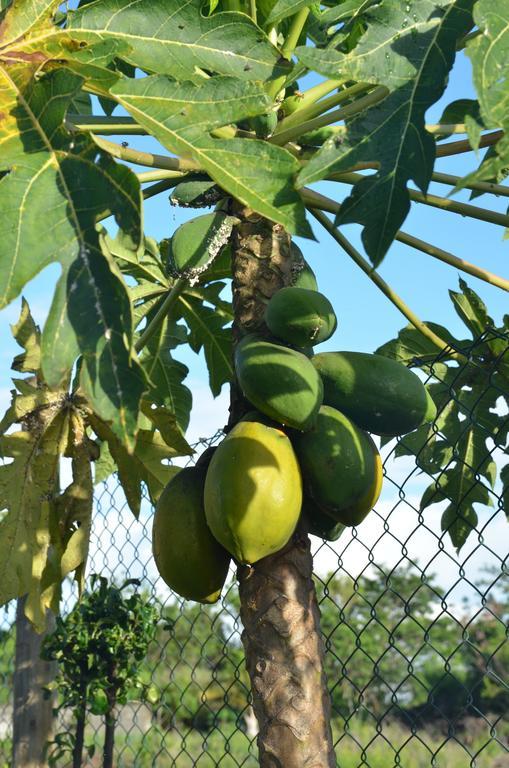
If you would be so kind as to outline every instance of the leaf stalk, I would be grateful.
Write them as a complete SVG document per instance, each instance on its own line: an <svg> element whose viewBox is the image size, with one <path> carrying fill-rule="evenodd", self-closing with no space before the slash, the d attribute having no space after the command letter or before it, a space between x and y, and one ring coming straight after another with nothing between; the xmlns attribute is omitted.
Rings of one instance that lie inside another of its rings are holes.
<svg viewBox="0 0 509 768"><path fill-rule="evenodd" d="M137 341L134 346L136 352L138 353L146 346L148 342L156 332L166 317L169 311L177 301L187 284L187 280L182 277L178 277L168 294L162 299L159 307L156 313L150 322L144 330Z"/></svg>
<svg viewBox="0 0 509 768"><path fill-rule="evenodd" d="M291 23L285 42L281 50L282 56L290 61L291 59L305 25L310 11L310 7L305 7L293 16Z"/></svg>
<svg viewBox="0 0 509 768"><path fill-rule="evenodd" d="M445 143L437 146L436 153L436 157L446 157L476 150L471 145L468 139L458 141ZM496 144L503 136L504 134L502 130L498 130L491 133L482 135L479 142L479 148L482 148Z"/></svg>
<svg viewBox="0 0 509 768"><path fill-rule="evenodd" d="M506 227L509 227L509 215L501 213L458 201L445 198L431 194L424 194L418 190L408 189L410 199L416 202L440 209L449 211L465 217L472 218ZM331 180L350 184L355 184L364 178L362 174L346 172L344 173L334 173L327 177Z"/></svg>
<svg viewBox="0 0 509 768"><path fill-rule="evenodd" d="M365 96L342 108L328 112L282 131L272 136L269 141L280 146L295 140L300 136L306 133L322 127L353 116L376 104L386 97L388 93L388 89L384 86L379 86L370 93Z"/></svg>
<svg viewBox="0 0 509 768"><path fill-rule="evenodd" d="M189 159L172 157L140 151L140 150L122 146L114 142L94 136L95 143L102 149L118 159L138 165L158 168L166 170L183 171L198 170L199 166L193 161Z"/></svg>
<svg viewBox="0 0 509 768"><path fill-rule="evenodd" d="M312 198L308 197L309 190L305 190L304 199L310 212L333 238L372 281L409 321L419 331L439 349L447 352L455 360L465 360L464 356L452 350L449 344L432 331L410 308L382 277L378 274L356 249L332 223L322 211L313 206Z"/></svg>
<svg viewBox="0 0 509 768"><path fill-rule="evenodd" d="M292 114L285 118L279 123L274 135L277 135L293 126L301 124L307 121L327 112L332 108L338 105L352 97L374 87L370 84L364 83L358 83L322 100L299 106Z"/></svg>

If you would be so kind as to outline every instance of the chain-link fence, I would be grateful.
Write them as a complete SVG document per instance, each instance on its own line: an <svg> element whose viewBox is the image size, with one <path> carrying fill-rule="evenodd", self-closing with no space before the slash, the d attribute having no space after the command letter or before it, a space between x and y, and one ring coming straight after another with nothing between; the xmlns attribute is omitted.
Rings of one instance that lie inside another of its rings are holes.
<svg viewBox="0 0 509 768"><path fill-rule="evenodd" d="M508 624L509 615L508 530L503 507L503 486L485 467L504 466L508 391L499 375L502 360L509 365L506 336L498 333L484 334L469 350L469 362L446 366L441 356L423 368L438 388L439 415L430 431L383 445L385 486L376 509L358 529L348 529L336 543L329 543L313 538L316 578L326 650L326 665L333 706L332 722L338 765L342 768L376 768L432 766L494 768L509 766L509 659ZM207 607L184 602L170 592L157 575L151 555L151 506L146 499L138 520L133 519L118 485L111 479L97 489L89 573L98 572L119 585L127 578L139 578L141 587L160 608L161 620L140 674L151 689L149 700L129 702L119 709L115 745L116 765L167 768L256 766L256 723L251 706L241 643L235 575L233 570L219 605ZM0 639L0 766L9 765L14 635L11 612L6 612ZM452 474L464 482L461 496L456 493L456 519L473 529L458 555L450 540L450 526L440 520L448 504L445 480ZM101 718L89 716L85 744L102 743ZM71 713L61 712L55 730L71 727ZM481 434L484 446L466 452L463 445ZM69 586L63 610L68 612L76 598ZM197 445L197 452L221 439L219 434ZM101 765L100 752L84 761L86 765ZM497 430L493 429L489 413L497 417Z"/></svg>

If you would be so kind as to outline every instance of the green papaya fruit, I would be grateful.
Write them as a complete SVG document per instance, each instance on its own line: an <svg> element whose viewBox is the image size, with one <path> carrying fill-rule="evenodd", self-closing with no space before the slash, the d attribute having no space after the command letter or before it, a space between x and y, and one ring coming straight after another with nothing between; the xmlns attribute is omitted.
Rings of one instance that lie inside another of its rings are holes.
<svg viewBox="0 0 509 768"><path fill-rule="evenodd" d="M317 503L306 494L304 494L302 509L302 513L306 518L308 526L308 532L311 534L328 541L337 541L345 529L345 525L339 523L319 507Z"/></svg>
<svg viewBox="0 0 509 768"><path fill-rule="evenodd" d="M322 386L320 377L310 361L305 355L295 350L249 335L238 344L235 353L235 369L240 386L246 398L260 411L276 421L299 430L305 430L311 427L315 420L322 401Z"/></svg>
<svg viewBox="0 0 509 768"><path fill-rule="evenodd" d="M201 273L209 266L229 240L234 225L238 219L217 210L216 212L199 215L179 226L175 231L169 243L169 258L171 271L178 276L193 276Z"/></svg>
<svg viewBox="0 0 509 768"><path fill-rule="evenodd" d="M175 186L169 197L171 204L179 207L194 208L210 207L214 205L224 196L224 193L212 180L198 176L189 180L181 182Z"/></svg>
<svg viewBox="0 0 509 768"><path fill-rule="evenodd" d="M298 462L289 439L282 430L252 421L240 421L228 434L218 447L211 460L205 482L204 500L206 520L214 536L231 554L238 562L251 564L281 549L289 540L299 519L302 502L302 481Z"/></svg>
<svg viewBox="0 0 509 768"><path fill-rule="evenodd" d="M294 435L294 447L300 463L306 494L333 519L345 525L357 525L373 506L380 493L382 476L378 451L369 435L362 430L343 414L330 406L322 406L320 410L314 427L306 433Z"/></svg>
<svg viewBox="0 0 509 768"><path fill-rule="evenodd" d="M265 321L272 334L286 342L298 347L312 346L327 340L335 332L337 325L337 319L332 306L328 299L320 292L292 286L283 288L275 293L268 303L265 312Z"/></svg>
<svg viewBox="0 0 509 768"><path fill-rule="evenodd" d="M219 599L228 571L230 556L213 536L206 523L203 500L203 496L207 466L202 465L183 469L170 481L163 491L157 503L153 522L152 541L153 553L159 573L168 586L184 598L203 603L214 603Z"/></svg>
<svg viewBox="0 0 509 768"><path fill-rule="evenodd" d="M300 248L292 240L291 245L291 251L292 263L291 267L292 271L292 286L316 291L318 290L318 286L315 274L307 261L306 261Z"/></svg>
<svg viewBox="0 0 509 768"><path fill-rule="evenodd" d="M357 352L325 352L314 355L312 363L321 376L324 387L324 403L340 410L363 429L378 435L395 436L410 432L422 424L433 420L436 414L436 408L428 392L418 376L400 363L380 355Z"/></svg>
<svg viewBox="0 0 509 768"><path fill-rule="evenodd" d="M278 121L277 113L273 111L271 112L251 118L248 121L249 128L256 133L257 138L265 139L271 136L277 127Z"/></svg>

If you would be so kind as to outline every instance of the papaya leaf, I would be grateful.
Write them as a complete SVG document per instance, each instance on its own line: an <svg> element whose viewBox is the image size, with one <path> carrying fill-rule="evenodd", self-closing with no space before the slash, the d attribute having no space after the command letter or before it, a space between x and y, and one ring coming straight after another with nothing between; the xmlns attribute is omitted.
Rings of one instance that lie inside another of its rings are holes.
<svg viewBox="0 0 509 768"><path fill-rule="evenodd" d="M112 455L107 441L99 440L99 446L100 454L98 459L94 463L94 484L96 485L103 482L111 476L117 469L116 463Z"/></svg>
<svg viewBox="0 0 509 768"><path fill-rule="evenodd" d="M177 424L184 433L188 427L192 404L192 393L183 383L188 373L188 367L171 356L171 349L175 346L174 325L167 317L158 332L150 339L142 359L142 363L146 372L149 383L148 396L153 403L166 409L169 413L174 414Z"/></svg>
<svg viewBox="0 0 509 768"><path fill-rule="evenodd" d="M22 298L22 306L20 316L16 324L11 326L12 334L19 345L23 347L25 351L15 357L11 366L13 370L20 372L28 372L35 373L40 369L41 355L41 335L39 327L35 324L28 304L24 298Z"/></svg>
<svg viewBox="0 0 509 768"><path fill-rule="evenodd" d="M406 5L398 0L387 0L365 12L369 25L352 52L345 54L334 48L298 48L297 53L302 63L331 78L350 76L353 80L385 85L390 94L382 101L348 122L346 134L328 140L300 172L298 179L299 187L317 181L331 173L346 170L360 162L375 163L378 170L359 181L342 204L336 219L337 224L358 223L363 225L362 239L367 253L375 267L381 262L410 209L408 182L413 181L423 192L427 192L435 157L435 141L425 129L425 112L443 94L449 71L454 63L456 43L471 27L471 0L423 0L412 5L412 13L406 10Z"/></svg>
<svg viewBox="0 0 509 768"><path fill-rule="evenodd" d="M142 401L141 411L147 417L153 428L157 429L169 448L177 455L191 455L194 451L185 439L182 431L176 420L175 413L162 406L158 407L152 402L146 399Z"/></svg>
<svg viewBox="0 0 509 768"><path fill-rule="evenodd" d="M116 164L108 157L102 155L90 140L71 136L62 124L69 103L84 80L66 70L58 70L26 84L11 72L1 99L11 118L2 121L0 128L3 139L2 167L9 172L0 180L0 204L3 214L0 224L0 264L4 278L0 284L0 303L3 307L18 294L25 283L51 262L58 258L63 268L42 337L42 369L44 378L50 386L56 387L67 378L78 355L83 355L83 385L90 401L102 417L110 420L126 444L132 446L139 400L145 385L140 369L131 356L132 322L126 287L101 248L95 224L98 217L113 211L128 243L136 250L140 240L141 214L141 194L138 181L130 169ZM46 237L40 237L40 224L44 220ZM52 102L52 110L47 109L48 100ZM53 246L48 248L48 236Z"/></svg>
<svg viewBox="0 0 509 768"><path fill-rule="evenodd" d="M170 459L180 455L190 455L192 450L183 440L180 431L178 435L178 444L180 448L173 448L168 445L159 433L149 429L138 429L135 448L132 454L128 454L125 447L106 422L98 418L95 414L90 414L89 419L90 424L98 438L103 442L107 443L109 451L115 462L118 473L118 477L124 491L128 505L135 516L138 517L142 498L142 484L146 485L154 503L166 484L179 469L166 463Z"/></svg>
<svg viewBox="0 0 509 768"><path fill-rule="evenodd" d="M497 472L503 484L508 478L507 467L498 467L492 454L497 449L506 450L509 427L509 419L500 413L499 402L501 397L509 404L509 333L506 327L496 328L483 302L464 280L460 280L460 292L449 292L456 311L473 336L473 340L457 340L444 328L434 326L434 330L451 344L452 349L462 350L466 360L458 365L448 353L432 354L432 344L415 329L407 325L396 338L376 351L408 365L419 365L430 378L428 390L437 408L437 416L433 425L426 425L399 439L394 450L394 456L414 455L417 466L434 480L423 493L420 504L421 509L441 501L449 501L442 518L442 531L447 532L458 552L478 523L477 505L492 505Z"/></svg>
<svg viewBox="0 0 509 768"><path fill-rule="evenodd" d="M53 33L58 32L52 20L60 4L59 0L17 0L16 5L4 4L2 10L8 9L7 13L2 17L0 31L0 63L3 59L11 62L16 60L16 56L32 38L36 39L39 52L43 51L44 39L51 39ZM39 66L41 63L41 56L39 56Z"/></svg>
<svg viewBox="0 0 509 768"><path fill-rule="evenodd" d="M232 341L231 328L225 325L231 321L231 316L216 310L217 298L209 288L202 289L201 297L184 293L179 297L178 310L189 328L189 344L194 351L198 352L203 348L208 369L210 388L214 396L219 395L223 384L233 380L232 349ZM204 304L204 300L212 303L216 307L212 309Z"/></svg>
<svg viewBox="0 0 509 768"><path fill-rule="evenodd" d="M461 292L448 291L456 312L470 331L474 339L478 337L488 328L494 326L494 322L487 312L486 306L477 294L469 288L466 282L460 278L459 283Z"/></svg>
<svg viewBox="0 0 509 768"><path fill-rule="evenodd" d="M32 562L32 582L25 609L26 615L38 630L43 630L46 622L46 611L49 607L58 614L62 580L69 574L75 572L83 573L88 553L92 517L93 487L88 441L82 415L75 409L70 416L70 449L72 456L72 481L63 492L41 510L48 515L43 521L42 514L37 536L40 548Z"/></svg>
<svg viewBox="0 0 509 768"><path fill-rule="evenodd" d="M468 99L457 99L446 106L441 116L438 121L439 124L448 125L453 124L462 124L468 119L472 121L472 125L476 125L479 136L483 126L481 118L479 104L476 100ZM453 133L441 133L441 140L450 137Z"/></svg>
<svg viewBox="0 0 509 768"><path fill-rule="evenodd" d="M454 504L450 504L441 516L441 527L443 532L447 532L451 539L452 544L456 547L458 554L470 534L475 530L478 523L478 516L472 505L464 505L460 508Z"/></svg>
<svg viewBox="0 0 509 768"><path fill-rule="evenodd" d="M292 233L310 237L311 232L300 196L294 188L294 177L299 168L299 162L286 150L261 140L227 139L212 138L210 131L234 122L261 114L271 105L261 84L247 83L233 77L214 77L197 84L189 82L179 84L165 77L153 76L135 80L122 80L111 91L125 109L171 152L190 157L225 191L257 212L281 224ZM260 167L271 168L271 174L260 174Z"/></svg>
<svg viewBox="0 0 509 768"><path fill-rule="evenodd" d="M372 6L377 4L380 0L344 0L344 2L339 3L324 11L321 16L321 20L322 24L327 25L354 19L360 16Z"/></svg>
<svg viewBox="0 0 509 768"><path fill-rule="evenodd" d="M108 39L122 40L130 46L130 53L124 58L133 65L149 72L169 75L176 80L188 80L196 78L197 69L220 74L231 74L243 79L265 81L289 72L290 64L280 60L279 52L247 15L233 12L218 13L210 16L202 15L202 0L189 0L185 3L175 0L103 0L83 7L69 14L69 32L75 40L90 42Z"/></svg>
<svg viewBox="0 0 509 768"><path fill-rule="evenodd" d="M502 483L502 496L503 508L509 521L509 464L506 464L502 469L500 475Z"/></svg>
<svg viewBox="0 0 509 768"><path fill-rule="evenodd" d="M134 251L129 243L125 244L120 237L112 238L103 229L102 234L104 246L113 257L124 275L128 275L140 283L150 284L167 288L171 285L157 242L152 238L144 236L142 246L138 251Z"/></svg>
<svg viewBox="0 0 509 768"><path fill-rule="evenodd" d="M390 341L381 346L376 350L376 354L381 354L394 359L407 365L412 364L419 364L436 359L438 350L435 344L412 325L408 323L398 334L397 338ZM426 326L451 345L451 353L454 349L468 346L469 342L456 340L446 328L436 323L426 322ZM449 358L446 353L444 359Z"/></svg>
<svg viewBox="0 0 509 768"><path fill-rule="evenodd" d="M473 66L473 79L479 102L482 121L487 128L495 128L504 130L503 136L477 170L465 177L457 187L461 188L472 180L488 180L504 174L509 164L509 4L496 0L477 0L474 9L474 20L481 33L468 42L466 50Z"/></svg>
<svg viewBox="0 0 509 768"><path fill-rule="evenodd" d="M5 512L0 522L0 605L37 588L37 581L41 571L41 561L47 551L49 539L49 506L55 497L60 455L64 451L69 429L68 413L66 409L47 408L39 410L32 421L30 429L5 434L0 437L0 450L3 457L13 459L10 463L0 466L0 485Z"/></svg>
<svg viewBox="0 0 509 768"><path fill-rule="evenodd" d="M92 102L90 94L83 91L78 91L74 97L71 100L69 104L68 111L74 114L87 116L92 114Z"/></svg>

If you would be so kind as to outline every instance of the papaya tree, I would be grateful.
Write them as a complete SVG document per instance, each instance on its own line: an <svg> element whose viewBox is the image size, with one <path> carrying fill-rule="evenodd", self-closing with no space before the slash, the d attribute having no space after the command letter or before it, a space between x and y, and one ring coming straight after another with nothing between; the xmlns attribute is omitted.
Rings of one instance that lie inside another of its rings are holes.
<svg viewBox="0 0 509 768"><path fill-rule="evenodd" d="M427 193L431 181L480 194L509 195L503 181L509 167L508 0L326 0L318 4L307 0L90 0L63 4L54 0L0 0L0 234L1 306L7 306L45 266L56 261L62 268L43 329L38 328L25 302L13 332L23 349L12 366L33 378L17 377L11 405L2 422L1 452L8 460L0 470L4 512L0 522L0 601L27 594L26 613L40 630L48 607L58 610L61 580L73 572L81 584L86 564L94 482L116 470L132 512L138 514L144 486L154 503L178 469L167 460L192 453L184 437L193 400L177 350L184 344L205 355L213 394L230 385L231 403L226 432L232 431L251 406L232 359L250 333L267 340L266 307L271 298L306 277L305 291L314 288L304 257L291 238L331 236L405 316L409 325L379 353L433 374L429 363L441 354L440 378L428 390L439 412L434 428L418 421L399 451L414 454L438 475L422 502L449 501L441 526L459 548L476 525L474 504L487 503L497 474L488 439L507 455L507 421L494 410L495 395L480 397L484 382L497 378L497 397L508 393L507 318L493 336L487 308L465 282L451 298L477 344L454 337L444 326L420 320L376 271L395 240L507 291L509 281L400 229L412 206L429 206L503 227L509 225L507 214ZM258 740L261 766L335 766L319 619L308 534L310 516L304 513L286 545L255 563L239 563L238 573L246 659L260 732ZM169 192L172 204L209 209L156 243L143 228L143 200ZM442 96L458 50L470 57L477 98L454 101L439 124L425 124L426 111ZM434 171L435 159L487 148L477 169L464 178ZM343 224L360 224L365 256L345 237ZM57 482L61 456L71 459L72 480L61 490ZM140 149L133 137L148 135L160 143L160 153ZM459 440L459 455L450 453L443 435ZM452 385L460 392L452 410L445 405ZM315 186L327 180L328 197ZM459 426L474 410L479 417ZM223 289L231 283L232 301Z"/></svg>

